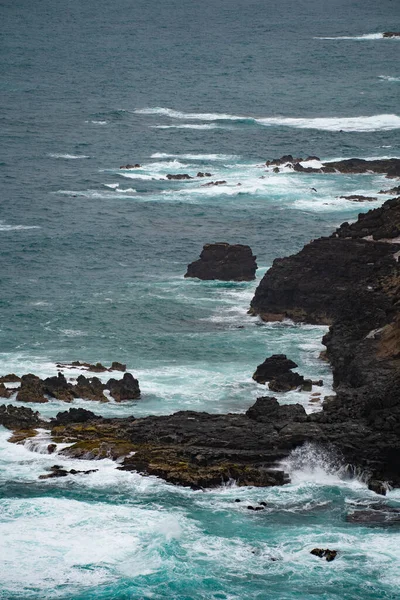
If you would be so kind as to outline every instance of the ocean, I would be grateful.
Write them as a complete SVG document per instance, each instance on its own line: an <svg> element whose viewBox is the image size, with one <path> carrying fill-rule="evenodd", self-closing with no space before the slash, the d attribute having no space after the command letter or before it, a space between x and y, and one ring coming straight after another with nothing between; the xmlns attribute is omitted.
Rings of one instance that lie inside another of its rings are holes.
<svg viewBox="0 0 400 600"><path fill-rule="evenodd" d="M265 323L246 314L256 285L275 259L298 251L310 240L331 233L339 224L383 203L388 196L361 205L339 197L348 194L372 195L395 184L379 175L328 175L266 172L265 161L285 154L322 159L400 157L400 39L383 39L383 31L400 29L400 4L391 0L374 1L205 0L199 4L184 0L51 1L3 0L1 5L0 84L1 95L0 300L0 373L55 375L58 361L123 362L139 380L143 398L133 402L100 404L78 400L73 403L107 416L167 414L186 409L214 412L245 412L266 390L251 379L257 365L273 353L284 353L298 364L300 374L323 381L322 395L332 394L332 376L328 365L319 359L325 327L291 323ZM118 471L112 460L80 461L46 454L48 439L45 430L34 444L18 445L8 443L9 432L0 426L0 598L7 600L169 599L174 600L397 600L400 596L400 532L394 527L368 527L346 522L346 513L377 498L366 486L360 473L351 477L318 448L308 447L287 459L292 482L280 488L238 488L233 484L216 490L194 491L135 473ZM258 258L257 282L243 283L183 279L188 263L197 259L205 242L248 243ZM46 468L59 461L67 468L99 470L94 474L39 481ZM302 403L308 411L319 409L306 392L278 393L280 403ZM313 547L337 548L339 556L330 564L309 554ZM67 408L64 402L31 405L48 418ZM224 185L206 187L198 172L208 172ZM247 511L247 503L267 501L265 512ZM386 502L400 508L400 492L392 489ZM192 180L168 180L166 175L188 173ZM142 165L133 171L119 168L129 163Z"/></svg>

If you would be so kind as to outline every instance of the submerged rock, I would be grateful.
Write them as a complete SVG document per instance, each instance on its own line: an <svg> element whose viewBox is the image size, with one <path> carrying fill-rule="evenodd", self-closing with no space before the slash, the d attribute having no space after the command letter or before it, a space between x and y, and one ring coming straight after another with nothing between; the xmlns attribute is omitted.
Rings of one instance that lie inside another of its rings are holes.
<svg viewBox="0 0 400 600"><path fill-rule="evenodd" d="M390 38L399 37L400 39L400 32L384 32L383 35L384 38Z"/></svg>
<svg viewBox="0 0 400 600"><path fill-rule="evenodd" d="M193 277L204 280L243 281L249 281L254 280L257 267L256 258L253 254L249 246L239 244L231 245L227 243L204 244L200 259L190 264L185 275L186 278Z"/></svg>
<svg viewBox="0 0 400 600"><path fill-rule="evenodd" d="M166 177L169 180L189 180L194 178L192 177L187 174L167 174Z"/></svg>
<svg viewBox="0 0 400 600"><path fill-rule="evenodd" d="M381 495L386 496L387 491L387 487L382 481L376 480L370 480L368 484L368 489L375 492L377 494Z"/></svg>
<svg viewBox="0 0 400 600"><path fill-rule="evenodd" d="M325 558L327 562L329 562L333 561L336 557L338 553L339 552L335 550L316 548L314 548L314 549L310 551L310 553L321 558Z"/></svg>
<svg viewBox="0 0 400 600"><path fill-rule="evenodd" d="M344 199L353 201L354 202L360 202L371 201L369 202L377 201L377 197L372 197L360 195L348 195L346 196L340 196L340 199Z"/></svg>
<svg viewBox="0 0 400 600"><path fill-rule="evenodd" d="M128 169L141 168L141 165L137 163L135 164L129 164L121 166L120 165L120 169Z"/></svg>
<svg viewBox="0 0 400 600"><path fill-rule="evenodd" d="M50 468L50 473L44 475L40 475L38 479L42 479L58 478L68 476L68 475L87 474L93 473L98 471L98 469L94 469L82 471L78 470L72 469L68 471L59 465L55 465Z"/></svg>

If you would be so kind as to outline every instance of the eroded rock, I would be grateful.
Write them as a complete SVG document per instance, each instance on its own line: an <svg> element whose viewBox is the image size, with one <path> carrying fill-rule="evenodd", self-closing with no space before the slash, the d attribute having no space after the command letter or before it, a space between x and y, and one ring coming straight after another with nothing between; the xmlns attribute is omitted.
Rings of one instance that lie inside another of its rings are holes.
<svg viewBox="0 0 400 600"><path fill-rule="evenodd" d="M256 258L253 254L249 246L238 244L232 245L225 243L205 244L200 255L200 259L190 264L185 275L186 278L193 277L205 280L242 281L250 281L254 279L257 267Z"/></svg>

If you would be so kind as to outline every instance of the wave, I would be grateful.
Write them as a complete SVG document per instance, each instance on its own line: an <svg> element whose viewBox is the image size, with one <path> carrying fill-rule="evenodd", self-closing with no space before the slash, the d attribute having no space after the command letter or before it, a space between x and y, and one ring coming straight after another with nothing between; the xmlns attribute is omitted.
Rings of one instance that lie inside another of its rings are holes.
<svg viewBox="0 0 400 600"><path fill-rule="evenodd" d="M202 161L227 161L236 159L241 158L237 155L213 154L179 154L157 153L151 154L151 158L173 158L189 160Z"/></svg>
<svg viewBox="0 0 400 600"><path fill-rule="evenodd" d="M193 129L202 130L219 129L223 128L221 126L212 124L183 124L181 125L159 125L151 126L152 128L163 129Z"/></svg>
<svg viewBox="0 0 400 600"><path fill-rule="evenodd" d="M385 38L384 37L383 32L379 33L365 34L358 36L333 36L315 37L312 39L329 40L362 40L360 41L366 40L370 40L387 39Z"/></svg>
<svg viewBox="0 0 400 600"><path fill-rule="evenodd" d="M148 108L146 109L141 109L140 114L160 114L168 116L175 119L186 119L209 121L218 121L219 125L215 123L191 124L169 125L156 125L152 127L163 129L177 128L184 129L207 129L218 128L222 126L224 121L266 126L280 126L304 129L314 129L330 131L363 132L367 132L391 130L400 128L400 117L395 114L383 114L368 116L344 117L320 117L302 118L284 117L280 116L276 117L265 117L259 118L238 116L221 113L185 113L165 108Z"/></svg>
<svg viewBox="0 0 400 600"><path fill-rule="evenodd" d="M264 119L257 119L258 122L266 126L279 125L303 129L316 129L330 131L361 132L369 132L391 130L400 128L400 117L394 114L379 114L381 115L350 117L328 117L306 118L286 118L276 117Z"/></svg>
<svg viewBox="0 0 400 600"><path fill-rule="evenodd" d="M52 158L63 159L73 160L71 159L86 159L90 158L89 156L85 155L62 154L60 153L51 153L48 155Z"/></svg>
<svg viewBox="0 0 400 600"><path fill-rule="evenodd" d="M381 75L377 78L390 82L400 82L400 77L396 77L383 75Z"/></svg>
<svg viewBox="0 0 400 600"><path fill-rule="evenodd" d="M19 225L9 225L5 223L3 222L5 221L0 221L0 231L14 231L23 230L38 229L42 228L39 226Z"/></svg>

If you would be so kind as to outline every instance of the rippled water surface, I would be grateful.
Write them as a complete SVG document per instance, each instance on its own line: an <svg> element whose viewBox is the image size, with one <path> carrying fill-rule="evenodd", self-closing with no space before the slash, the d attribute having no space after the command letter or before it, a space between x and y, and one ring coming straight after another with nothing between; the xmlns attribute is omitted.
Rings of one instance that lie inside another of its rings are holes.
<svg viewBox="0 0 400 600"><path fill-rule="evenodd" d="M222 0L194 3L187 0L67 2L4 0L1 6L1 157L0 238L1 252L0 373L53 375L58 361L123 361L141 382L141 401L96 406L94 410L108 416L167 414L183 409L243 412L266 390L250 378L256 366L272 353L286 353L306 376L324 380L322 395L332 393L330 368L319 359L324 328L286 323L264 324L246 314L256 285L275 258L295 252L311 239L328 234L341 223L383 203L385 195L364 206L339 198L347 194L372 195L395 184L378 175L299 175L285 168L278 174L265 170L264 161L288 153L298 156L316 155L322 159L400 156L399 39L383 39L382 31L399 29L400 7L390 0L379 2ZM396 527L366 527L346 522L347 514L376 500L359 478L346 478L319 449L306 448L286 465L293 478L291 485L269 489L224 488L200 493L169 485L155 478L118 471L112 461L77 461L46 454L47 432L34 447L9 444L7 430L0 430L0 599L166 599L393 600L399 598L399 534ZM215 241L249 244L258 258L257 282L245 283L204 282L184 279L187 264L197 258L204 243ZM38 480L47 468L59 461L68 468L99 470L95 473L56 480ZM317 546L339 549L338 559L329 564L308 553ZM291 392L279 395L280 402L298 402L313 411L306 392ZM66 406L56 401L34 407L50 418ZM227 181L218 187L204 187L198 171L212 172L212 180ZM193 180L168 181L166 174L188 173ZM400 494L391 490L386 501L398 507ZM265 501L266 510L255 513L246 507ZM127 163L140 163L138 170L120 170ZM76 405L92 409L93 403L76 400Z"/></svg>

